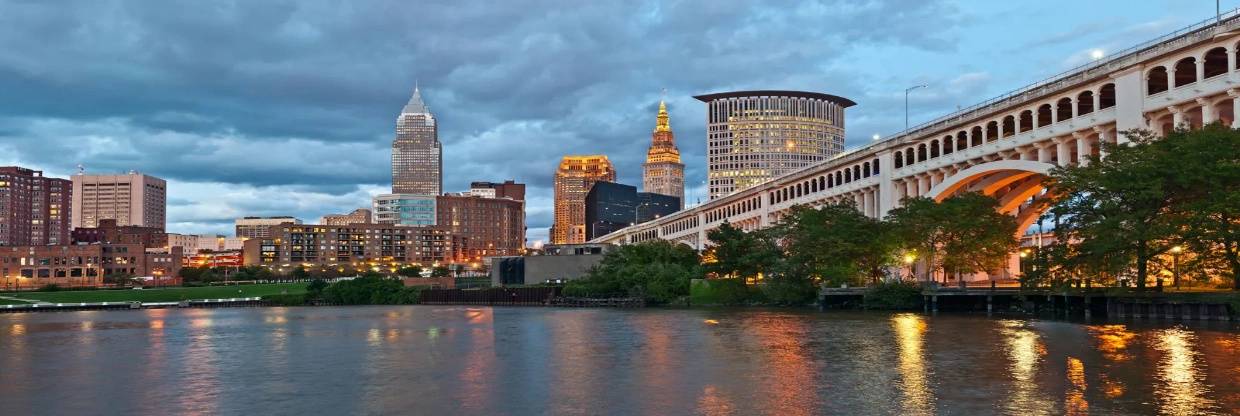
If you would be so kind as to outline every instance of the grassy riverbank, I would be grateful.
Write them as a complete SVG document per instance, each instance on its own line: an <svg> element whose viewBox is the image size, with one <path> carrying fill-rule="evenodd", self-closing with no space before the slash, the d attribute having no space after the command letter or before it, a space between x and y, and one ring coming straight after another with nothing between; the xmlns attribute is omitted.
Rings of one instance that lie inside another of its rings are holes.
<svg viewBox="0 0 1240 416"><path fill-rule="evenodd" d="M4 294L7 297L54 303L105 302L125 302L129 301L150 302L170 302L188 300L245 297L260 297L280 294L285 291L290 294L305 293L306 283L277 283L272 284L196 287L155 288L138 290L129 289L113 290L64 291L48 292L26 292ZM0 298L0 305L7 301Z"/></svg>

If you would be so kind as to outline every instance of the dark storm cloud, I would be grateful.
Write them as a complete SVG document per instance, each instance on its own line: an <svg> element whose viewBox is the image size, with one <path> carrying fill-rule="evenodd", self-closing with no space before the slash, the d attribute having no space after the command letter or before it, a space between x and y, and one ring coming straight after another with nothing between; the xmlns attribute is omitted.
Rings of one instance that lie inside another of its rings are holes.
<svg viewBox="0 0 1240 416"><path fill-rule="evenodd" d="M883 44L925 51L952 50L957 9L940 1L840 1L761 6L745 2L528 1L524 2L397 1L387 2L281 1L157 2L120 1L0 2L0 139L20 163L66 174L81 162L91 171L143 170L204 194L177 193L171 221L210 229L242 215L276 206L307 219L369 203L362 189L379 190L389 181L388 154L394 119L417 78L440 125L445 151L446 190L461 190L472 180L514 179L530 184L530 230L550 225L550 181L558 159L564 154L605 153L617 164L622 182L637 183L660 89L667 88L673 123L693 184L704 178L703 108L691 95L722 90L782 88L826 91L884 105L896 97L871 93L843 56ZM893 127L894 117L874 114L850 125L850 139ZM214 188L248 191L209 194Z"/></svg>

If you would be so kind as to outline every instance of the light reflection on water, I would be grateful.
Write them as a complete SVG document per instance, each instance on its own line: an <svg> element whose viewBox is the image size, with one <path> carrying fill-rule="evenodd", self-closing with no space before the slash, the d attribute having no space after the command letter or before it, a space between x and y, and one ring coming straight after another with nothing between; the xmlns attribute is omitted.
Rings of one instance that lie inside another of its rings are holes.
<svg viewBox="0 0 1240 416"><path fill-rule="evenodd" d="M958 316L765 310L623 310L432 307L396 307L163 310L0 315L0 414L288 414L614 414L618 415L885 414L1226 414L1240 407L1240 336L1231 324L1162 325L1152 324L1096 324Z"/></svg>

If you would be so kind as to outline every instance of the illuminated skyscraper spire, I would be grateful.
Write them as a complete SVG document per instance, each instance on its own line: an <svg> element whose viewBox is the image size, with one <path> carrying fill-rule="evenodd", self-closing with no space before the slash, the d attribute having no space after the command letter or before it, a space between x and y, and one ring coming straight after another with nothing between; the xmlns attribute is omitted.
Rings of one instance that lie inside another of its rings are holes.
<svg viewBox="0 0 1240 416"><path fill-rule="evenodd" d="M652 137L652 144L648 151L646 162L643 165L643 191L651 193L673 196L680 198L680 207L684 207L684 179L683 175L684 167L678 150L674 142L674 135L670 127L669 116L665 100L661 99L659 105L656 124Z"/></svg>
<svg viewBox="0 0 1240 416"><path fill-rule="evenodd" d="M442 194L442 148L437 136L437 121L423 100L420 90L415 81L415 88L409 100L402 110L396 121L396 135L392 145L392 193L434 196Z"/></svg>

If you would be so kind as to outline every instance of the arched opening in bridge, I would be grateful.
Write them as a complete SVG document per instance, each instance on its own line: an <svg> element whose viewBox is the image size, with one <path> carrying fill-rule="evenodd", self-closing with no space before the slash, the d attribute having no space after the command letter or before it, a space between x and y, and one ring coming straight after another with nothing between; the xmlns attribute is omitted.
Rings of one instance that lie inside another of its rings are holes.
<svg viewBox="0 0 1240 416"><path fill-rule="evenodd" d="M1148 72L1146 77L1147 91L1147 95L1152 95L1164 92L1168 90L1168 76L1166 68L1161 66L1159 66L1152 69Z"/></svg>
<svg viewBox="0 0 1240 416"><path fill-rule="evenodd" d="M994 121L989 121L986 126L986 142L992 142L998 140L999 136L999 127L998 122Z"/></svg>
<svg viewBox="0 0 1240 416"><path fill-rule="evenodd" d="M1025 110L1020 113L1019 128L1021 133L1029 131L1033 129L1033 115L1031 110Z"/></svg>
<svg viewBox="0 0 1240 416"><path fill-rule="evenodd" d="M983 144L983 129L979 126L975 126L970 130L971 138L971 147L979 146Z"/></svg>
<svg viewBox="0 0 1240 416"><path fill-rule="evenodd" d="M1094 94L1092 91L1084 91L1077 96L1077 115L1083 115L1092 113L1094 110L1094 102L1093 104Z"/></svg>
<svg viewBox="0 0 1240 416"><path fill-rule="evenodd" d="M1015 117L1010 115L1003 118L1002 129L1004 137L1009 137L1016 134L1016 128Z"/></svg>
<svg viewBox="0 0 1240 416"><path fill-rule="evenodd" d="M1180 87L1193 83L1197 81L1196 66L1196 59L1192 57L1188 57L1182 59L1175 64L1174 69L1174 87Z"/></svg>
<svg viewBox="0 0 1240 416"><path fill-rule="evenodd" d="M952 136L948 135L942 139L942 152L944 155L952 153L954 151L953 146L953 141L954 141Z"/></svg>
<svg viewBox="0 0 1240 416"><path fill-rule="evenodd" d="M1049 207L1050 197L1047 193L1044 185L1048 172L1055 166L1049 163L1020 160L1000 160L975 165L952 175L930 189L926 196L940 202L954 195L966 192L976 192L995 197L999 202L998 211L1015 217L1018 225L1017 237L1021 236ZM1019 267L1019 260L1013 252L1007 270L996 270L969 276L960 276L965 280L978 280L1015 278Z"/></svg>
<svg viewBox="0 0 1240 416"><path fill-rule="evenodd" d="M1204 57L1204 77L1207 79L1227 73L1228 56L1225 47L1218 47L1207 51Z"/></svg>
<svg viewBox="0 0 1240 416"><path fill-rule="evenodd" d="M1070 98L1064 97L1057 102L1056 115L1058 121L1064 121L1072 118L1072 102Z"/></svg>
<svg viewBox="0 0 1240 416"><path fill-rule="evenodd" d="M1099 93L1099 109L1104 109L1114 107L1116 102L1115 89L1115 84L1111 83L1101 86Z"/></svg>
<svg viewBox="0 0 1240 416"><path fill-rule="evenodd" d="M1222 123L1225 126L1232 126L1234 122L1234 112L1233 101L1230 97L1215 104L1215 119Z"/></svg>
<svg viewBox="0 0 1240 416"><path fill-rule="evenodd" d="M940 153L939 145L939 141L937 139L931 141L930 146L930 158L935 158L939 157Z"/></svg>
<svg viewBox="0 0 1240 416"><path fill-rule="evenodd" d="M969 146L967 132L963 131L957 132L956 141L956 150L962 150L967 149Z"/></svg>
<svg viewBox="0 0 1240 416"><path fill-rule="evenodd" d="M894 164L895 168L900 169L903 165L903 152L897 151L894 155Z"/></svg>
<svg viewBox="0 0 1240 416"><path fill-rule="evenodd" d="M906 164L910 165L916 162L914 155L914 151L912 147L905 149L905 158Z"/></svg>
<svg viewBox="0 0 1240 416"><path fill-rule="evenodd" d="M1053 117L1052 114L1052 108L1050 104L1043 104L1038 107L1037 118L1037 122L1036 127L1041 128L1052 124Z"/></svg>
<svg viewBox="0 0 1240 416"><path fill-rule="evenodd" d="M920 162L925 161L927 158L927 152L926 145L923 143L918 146L918 150L917 151L918 157L917 161Z"/></svg>

